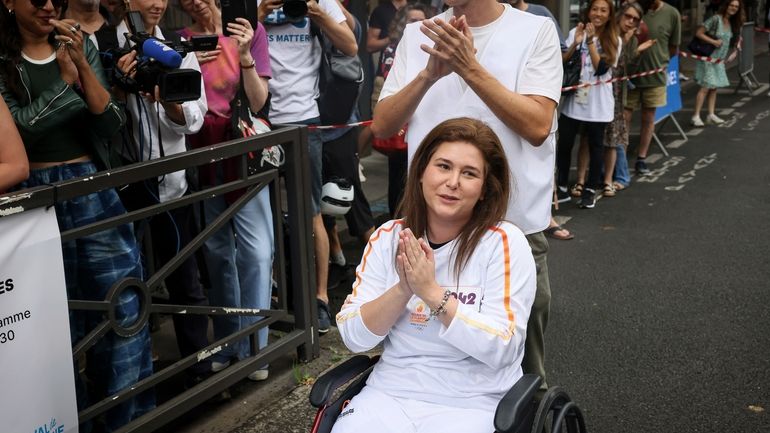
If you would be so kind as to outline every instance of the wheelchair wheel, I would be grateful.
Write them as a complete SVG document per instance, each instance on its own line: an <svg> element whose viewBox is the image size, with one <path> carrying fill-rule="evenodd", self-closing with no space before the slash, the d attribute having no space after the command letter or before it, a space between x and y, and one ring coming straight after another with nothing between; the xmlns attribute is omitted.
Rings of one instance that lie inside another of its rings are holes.
<svg viewBox="0 0 770 433"><path fill-rule="evenodd" d="M564 390L558 387L552 387L546 391L539 403L538 408L533 421L531 433L560 433L565 425L568 433L586 433L585 421L582 413L578 407ZM550 426L550 430L546 430L546 426Z"/></svg>

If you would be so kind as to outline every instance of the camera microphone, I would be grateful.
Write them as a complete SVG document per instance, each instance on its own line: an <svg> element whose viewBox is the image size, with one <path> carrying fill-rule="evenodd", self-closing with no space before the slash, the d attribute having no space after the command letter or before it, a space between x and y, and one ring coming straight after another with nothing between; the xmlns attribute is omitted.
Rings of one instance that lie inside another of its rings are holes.
<svg viewBox="0 0 770 433"><path fill-rule="evenodd" d="M142 51L145 56L152 58L164 66L171 69L179 68L182 62L182 56L176 51L156 38L147 38L142 44Z"/></svg>

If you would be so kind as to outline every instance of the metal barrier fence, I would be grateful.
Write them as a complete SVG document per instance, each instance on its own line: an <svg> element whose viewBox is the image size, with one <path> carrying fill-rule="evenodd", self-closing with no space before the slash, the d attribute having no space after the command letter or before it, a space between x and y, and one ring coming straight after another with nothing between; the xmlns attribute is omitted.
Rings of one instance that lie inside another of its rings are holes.
<svg viewBox="0 0 770 433"><path fill-rule="evenodd" d="M738 72L739 74L739 82L735 89L735 93L739 91L744 85L750 94L760 85L754 74L754 58L755 54L754 49L755 23L752 21L747 21L741 29L741 38L743 46L739 54ZM732 37L738 37L736 34Z"/></svg>
<svg viewBox="0 0 770 433"><path fill-rule="evenodd" d="M260 316L256 323L162 369L131 387L99 401L79 412L79 423L90 421L119 404L166 381L238 340L249 336L252 356L237 363L158 405L156 409L121 428L119 432L149 432L157 429L241 380L259 367L296 350L300 362L319 356L319 344L316 336L317 312L315 304L315 281L310 210L306 199L309 195L307 127L278 126L273 132L203 148L98 173L88 177L69 180L48 186L32 188L0 197L0 214L48 206L105 189L114 188L235 157L240 161L238 176L235 180L192 192L180 198L132 211L122 215L61 233L62 242L74 240L106 229L141 220L184 206L200 203L206 199L244 188L246 192L206 227L170 260L143 280L125 279L115 283L104 301L69 300L69 309L104 312L104 320L72 348L76 366L79 357L111 331L123 336L135 335L147 324L151 313ZM278 308L269 310L233 309L219 307L153 304L151 294L170 274L199 249L210 236L231 220L238 210L265 187L270 188L275 235L274 275L278 285ZM275 169L254 175L247 174L247 154L279 143L285 151L286 163L280 170ZM114 303L121 292L128 289L138 290L142 299L140 317L135 323L122 328L115 320ZM291 288L287 283L283 230L281 178L284 182L290 234L289 257L292 265ZM256 331L277 322L289 323L287 332L260 350L256 342ZM292 305L287 304L291 290Z"/></svg>

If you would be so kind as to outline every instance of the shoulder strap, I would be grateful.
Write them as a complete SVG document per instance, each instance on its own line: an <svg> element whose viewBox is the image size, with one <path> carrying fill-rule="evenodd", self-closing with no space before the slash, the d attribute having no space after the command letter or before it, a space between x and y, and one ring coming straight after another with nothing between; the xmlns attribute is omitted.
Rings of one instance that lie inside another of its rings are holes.
<svg viewBox="0 0 770 433"><path fill-rule="evenodd" d="M322 49L325 50L325 39L320 28L316 23L311 20L310 21L310 35L313 37L317 38Z"/></svg>

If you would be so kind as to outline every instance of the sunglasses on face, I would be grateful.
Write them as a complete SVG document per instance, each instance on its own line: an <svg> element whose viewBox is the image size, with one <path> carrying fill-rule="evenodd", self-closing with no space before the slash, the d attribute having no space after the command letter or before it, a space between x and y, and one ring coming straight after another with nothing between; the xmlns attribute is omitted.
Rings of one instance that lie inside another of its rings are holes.
<svg viewBox="0 0 770 433"><path fill-rule="evenodd" d="M631 22L638 23L642 20L638 17L628 13L624 13L623 16L625 19L629 19L633 21Z"/></svg>
<svg viewBox="0 0 770 433"><path fill-rule="evenodd" d="M50 1L54 9L60 9L67 4L67 0L34 0L30 0L30 3L35 7L39 9L44 8L49 1Z"/></svg>

